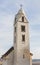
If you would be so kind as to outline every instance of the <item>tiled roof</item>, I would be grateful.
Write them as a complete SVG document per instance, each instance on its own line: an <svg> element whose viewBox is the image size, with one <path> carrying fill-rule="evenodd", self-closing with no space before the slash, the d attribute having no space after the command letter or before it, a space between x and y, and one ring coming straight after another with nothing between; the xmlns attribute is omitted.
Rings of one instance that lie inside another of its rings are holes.
<svg viewBox="0 0 40 65"><path fill-rule="evenodd" d="M1 58L5 57L14 50L14 49L13 45L4 55L3 54ZM30 53L31 56L34 54Z"/></svg>
<svg viewBox="0 0 40 65"><path fill-rule="evenodd" d="M14 51L14 47L11 47L4 55L3 54L1 58L6 57L13 49Z"/></svg>

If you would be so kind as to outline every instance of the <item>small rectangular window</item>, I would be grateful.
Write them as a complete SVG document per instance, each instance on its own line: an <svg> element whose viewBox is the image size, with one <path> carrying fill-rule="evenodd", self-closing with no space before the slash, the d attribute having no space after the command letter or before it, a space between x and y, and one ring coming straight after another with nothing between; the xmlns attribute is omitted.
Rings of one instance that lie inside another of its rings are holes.
<svg viewBox="0 0 40 65"><path fill-rule="evenodd" d="M25 58L24 54L23 53L23 58Z"/></svg>
<svg viewBox="0 0 40 65"><path fill-rule="evenodd" d="M24 22L24 17L22 17L22 22Z"/></svg>
<svg viewBox="0 0 40 65"><path fill-rule="evenodd" d="M15 21L16 23L16 19L15 17Z"/></svg>
<svg viewBox="0 0 40 65"><path fill-rule="evenodd" d="M14 43L16 43L16 36L14 36Z"/></svg>
<svg viewBox="0 0 40 65"><path fill-rule="evenodd" d="M21 27L21 31L25 32L25 26L23 24Z"/></svg>
<svg viewBox="0 0 40 65"><path fill-rule="evenodd" d="M15 28L15 33L16 31L16 26Z"/></svg>
<svg viewBox="0 0 40 65"><path fill-rule="evenodd" d="M24 43L25 39L25 35L22 35L22 40Z"/></svg>

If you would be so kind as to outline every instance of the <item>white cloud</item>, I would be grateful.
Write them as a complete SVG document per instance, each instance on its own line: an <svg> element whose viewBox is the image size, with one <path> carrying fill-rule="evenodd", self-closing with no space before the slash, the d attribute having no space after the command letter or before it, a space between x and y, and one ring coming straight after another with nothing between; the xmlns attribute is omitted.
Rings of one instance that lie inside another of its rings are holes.
<svg viewBox="0 0 40 65"><path fill-rule="evenodd" d="M0 57L1 59L2 55L6 53L8 49L0 48Z"/></svg>
<svg viewBox="0 0 40 65"><path fill-rule="evenodd" d="M0 49L0 57L4 54L5 50L4 49Z"/></svg>
<svg viewBox="0 0 40 65"><path fill-rule="evenodd" d="M40 12L37 16L37 14L33 16L35 17L31 18L29 23L31 24L29 25L40 25Z"/></svg>
<svg viewBox="0 0 40 65"><path fill-rule="evenodd" d="M12 15L6 15L4 16L0 15L0 56L4 54L7 50L8 49L13 45L13 22L14 16Z"/></svg>
<svg viewBox="0 0 40 65"><path fill-rule="evenodd" d="M36 9L40 8L39 5L40 7L40 0L32 0L34 1L31 0L31 6L32 4L31 8L33 6L34 9L38 8Z"/></svg>
<svg viewBox="0 0 40 65"><path fill-rule="evenodd" d="M33 37L37 36L40 37L40 31L37 32L37 29L36 31L34 30L30 30L30 37L33 36L31 37L35 36Z"/></svg>
<svg viewBox="0 0 40 65"><path fill-rule="evenodd" d="M35 47L31 48L31 52L33 53L33 60L35 58L36 59L40 59L40 47L36 47L34 48Z"/></svg>

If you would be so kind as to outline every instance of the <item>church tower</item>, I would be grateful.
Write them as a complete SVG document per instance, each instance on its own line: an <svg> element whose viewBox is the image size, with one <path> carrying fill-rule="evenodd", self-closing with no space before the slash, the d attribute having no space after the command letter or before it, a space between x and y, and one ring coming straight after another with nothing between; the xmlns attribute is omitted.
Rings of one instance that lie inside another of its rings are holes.
<svg viewBox="0 0 40 65"><path fill-rule="evenodd" d="M29 23L27 19L24 11L22 7L21 7L18 12L15 16L14 25L14 64L12 65L30 65L30 50L29 37L29 25L28 27Z"/></svg>

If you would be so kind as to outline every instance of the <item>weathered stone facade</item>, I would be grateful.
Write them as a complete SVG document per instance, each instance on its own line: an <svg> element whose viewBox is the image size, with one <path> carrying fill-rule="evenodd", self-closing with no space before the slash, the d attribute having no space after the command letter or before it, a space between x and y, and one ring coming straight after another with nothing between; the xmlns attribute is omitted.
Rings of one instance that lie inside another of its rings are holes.
<svg viewBox="0 0 40 65"><path fill-rule="evenodd" d="M5 55L3 55L2 59L3 59L3 64L2 65L32 65L32 54L30 53L30 43L29 43L29 23L28 20L26 19L26 16L23 10L21 7L17 14L16 15L14 20L14 49L11 48ZM23 29L24 31L22 31L22 26L23 26ZM22 21L22 17L23 17L23 21ZM10 50L12 51L10 52ZM11 49L12 49L12 50Z"/></svg>

